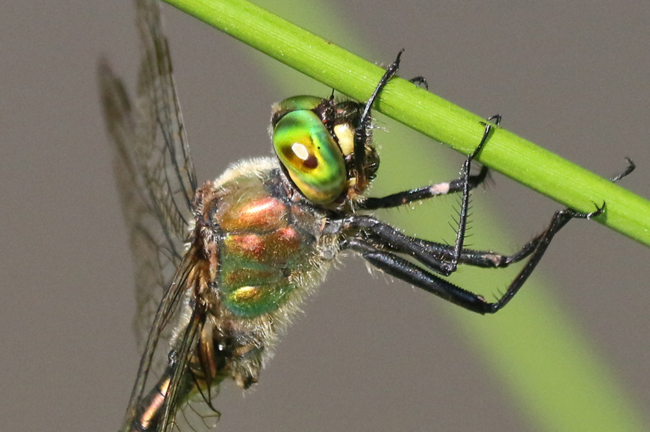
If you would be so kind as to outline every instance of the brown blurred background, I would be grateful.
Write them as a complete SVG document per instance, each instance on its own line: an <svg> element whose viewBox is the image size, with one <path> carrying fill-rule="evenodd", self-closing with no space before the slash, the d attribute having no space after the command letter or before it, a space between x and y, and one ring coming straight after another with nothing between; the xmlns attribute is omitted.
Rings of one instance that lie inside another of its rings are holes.
<svg viewBox="0 0 650 432"><path fill-rule="evenodd" d="M139 56L131 1L91 2L72 0L64 2L0 0L0 417L3 431L115 431L121 422L135 376L139 356L130 327L134 308L130 254L111 170L110 151L99 108L94 67L100 54L108 56L117 71L133 86ZM368 60L389 63L400 48L407 48L401 76L426 75L432 91L479 115L503 114L504 127L595 172L608 176L624 167L624 155L633 158L639 169L621 185L643 196L650 197L650 4L636 1L413 1L393 2L329 0L338 18L354 28L373 51ZM228 384L216 404L223 414L219 430L276 431L366 430L531 431L537 429L513 408L513 404L441 311L452 306L401 283L388 284L369 277L361 260L353 258L332 275L287 334L256 389L245 396ZM575 316L584 334L640 409L650 406L649 250L595 223L574 223L557 238L540 268L554 293ZM232 160L270 153L267 126L271 103L289 96L266 84L248 48L173 9L164 9L181 100L200 182L217 176ZM490 201L507 212L513 235L512 251L544 227L557 204L497 174L487 194ZM335 41L351 49L358 42ZM455 165L462 159L447 149ZM431 173L431 181L449 180Z"/></svg>

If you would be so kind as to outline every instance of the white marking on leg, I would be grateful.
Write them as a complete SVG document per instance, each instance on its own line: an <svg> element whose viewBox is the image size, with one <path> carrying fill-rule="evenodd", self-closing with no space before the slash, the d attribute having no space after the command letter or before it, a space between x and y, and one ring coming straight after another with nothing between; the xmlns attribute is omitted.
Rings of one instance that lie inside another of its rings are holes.
<svg viewBox="0 0 650 432"><path fill-rule="evenodd" d="M446 182L444 183L436 184L430 187L430 190L433 195L446 194L449 192L450 188L450 183Z"/></svg>

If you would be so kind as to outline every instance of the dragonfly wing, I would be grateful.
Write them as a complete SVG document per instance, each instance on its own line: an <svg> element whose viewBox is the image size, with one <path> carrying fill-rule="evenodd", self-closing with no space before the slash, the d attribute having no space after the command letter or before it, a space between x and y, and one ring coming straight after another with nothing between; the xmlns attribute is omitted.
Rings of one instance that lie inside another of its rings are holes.
<svg viewBox="0 0 650 432"><path fill-rule="evenodd" d="M175 430L183 432L200 432L209 431L215 428L220 418L220 413L202 399L200 395L186 402L177 413L174 420L175 424Z"/></svg>
<svg viewBox="0 0 650 432"><path fill-rule="evenodd" d="M188 371L188 365L205 319L205 311L195 305L199 304L189 299L195 293L191 276L194 265L190 256L183 261L164 294L151 326L128 407L123 431L148 430L159 432L172 430L175 415L179 405L183 403L192 385L191 376ZM156 383L147 385L153 375L161 379Z"/></svg>
<svg viewBox="0 0 650 432"><path fill-rule="evenodd" d="M183 431L196 431L196 429L185 428L186 422L176 422L182 417L176 413L179 413L180 409L187 401L187 397L190 391L190 387L194 381L191 374L188 369L191 356L198 342L205 319L206 310L201 304L201 302L194 302L189 320L184 327L184 331L179 335L179 341L173 352L173 359L170 359L170 365L175 368L171 377L166 400L161 412L161 417L157 428L160 432Z"/></svg>
<svg viewBox="0 0 650 432"><path fill-rule="evenodd" d="M124 213L130 232L131 247L135 263L137 306L135 328L139 348L143 346L156 310L176 268L182 259L184 243L188 235L188 222L192 215L191 200L196 189L196 178L188 147L173 79L167 41L162 32L158 2L154 0L136 0L137 21L141 39L142 57L135 103L131 104L122 83L113 73L105 61L100 62L99 73L106 124L116 148L115 169ZM162 132L161 137L155 136L159 126Z"/></svg>
<svg viewBox="0 0 650 432"><path fill-rule="evenodd" d="M186 210L192 208L192 200L197 187L196 175L190 155L187 139L173 77L168 42L163 31L158 0L136 0L137 24L141 40L142 60L138 86L138 98L153 101L155 119L162 133L162 140L148 148L143 148L143 171L149 183L157 186L155 198L171 230L180 236L184 234L189 215Z"/></svg>
<svg viewBox="0 0 650 432"><path fill-rule="evenodd" d="M206 399L199 397L189 402L194 378L188 367L205 319L205 311L197 306L203 303L194 299L196 279L190 276L197 263L192 254L185 256L184 245L189 236L189 222L192 215L192 201L196 188L196 178L188 147L179 104L174 84L167 40L163 34L158 0L136 0L137 21L141 42L141 63L138 78L137 96L132 104L121 80L117 78L105 61L100 62L99 75L106 124L115 148L114 168L123 209L130 235L130 244L135 264L136 288L138 302L135 328L139 346L144 350L126 416L124 430L128 431L148 419L156 432L202 430L210 428L218 416ZM157 390L169 379L164 395ZM162 404L156 408L150 402L155 398ZM162 131L157 138L158 127Z"/></svg>
<svg viewBox="0 0 650 432"><path fill-rule="evenodd" d="M153 186L147 183L139 168L140 164L135 154L144 141L152 141L155 137L155 124L143 114L135 115L122 83L112 72L107 63L102 61L99 68L99 72L105 116L108 129L114 144L115 153L113 165L124 216L129 230L129 237L134 265L137 299L137 312L134 324L139 348L142 348L150 329L152 321L164 292L170 282L176 267L181 262L183 250L183 240L173 235L166 227L166 221L156 202L152 198L153 194L150 190ZM146 108L144 103L139 103L139 111ZM143 133L144 129L151 129L148 134Z"/></svg>
<svg viewBox="0 0 650 432"><path fill-rule="evenodd" d="M141 361L127 412L123 431L128 432L145 430L159 432L197 432L211 429L219 418L219 414L210 403L223 376L212 378L208 387L206 381L198 376L206 376L200 365L194 364L194 373L190 367L191 363L196 360L195 354L208 315L207 304L199 294L209 288L206 284L197 255L192 250L185 257L163 297L155 316ZM157 382L151 383L152 374L158 378ZM171 337L165 336L173 328ZM207 339L206 343L213 343L213 339ZM165 368L160 366L165 358Z"/></svg>

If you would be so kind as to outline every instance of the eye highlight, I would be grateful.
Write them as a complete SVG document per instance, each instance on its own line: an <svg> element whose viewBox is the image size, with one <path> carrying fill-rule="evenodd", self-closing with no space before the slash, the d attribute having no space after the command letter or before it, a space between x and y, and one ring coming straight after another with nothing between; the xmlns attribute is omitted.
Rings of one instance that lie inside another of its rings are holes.
<svg viewBox="0 0 650 432"><path fill-rule="evenodd" d="M295 143L291 145L291 150L295 156L299 159L303 161L303 166L308 169L314 169L318 167L318 162L316 158L304 144L300 143Z"/></svg>
<svg viewBox="0 0 650 432"><path fill-rule="evenodd" d="M327 204L333 202L344 191L347 179L345 163L340 148L320 119L312 110L297 110L288 113L281 118L274 127L273 140L275 151L288 173L291 179L303 195L311 201L318 204Z"/></svg>

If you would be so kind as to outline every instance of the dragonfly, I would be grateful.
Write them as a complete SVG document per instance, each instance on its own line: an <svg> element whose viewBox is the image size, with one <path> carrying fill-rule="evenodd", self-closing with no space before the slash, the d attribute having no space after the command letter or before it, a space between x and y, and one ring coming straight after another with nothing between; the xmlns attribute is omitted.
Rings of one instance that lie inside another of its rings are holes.
<svg viewBox="0 0 650 432"><path fill-rule="evenodd" d="M592 218L604 213L604 204L588 214L566 209L555 212L547 229L511 255L465 248L470 191L485 180L489 169L483 165L477 174L471 174L471 165L501 121L498 115L483 123L484 133L474 152L464 160L458 179L379 197L369 197L364 194L379 170L379 157L372 140L372 104L399 69L401 52L387 70L366 102L309 96L294 96L272 106L272 140L276 156L244 160L231 165L221 176L198 186L173 77L168 41L164 34L158 0L135 0L141 55L136 97L131 101L124 86L104 58L99 62L99 80L106 126L114 148L114 170L134 261L137 302L135 328L138 344L143 353L121 431L185 432L213 429L221 413L212 405L222 382L232 380L244 390L258 382L261 371L301 302L323 282L330 267L344 251L357 254L378 270L474 312L487 315L499 311L515 296L542 258L555 234L573 218ZM397 207L451 193L461 196L454 244L443 244L409 236L372 215L374 210ZM503 268L527 258L527 262L502 295L493 303L444 279L462 265L486 268ZM635 169L630 160L628 170L611 180L617 180Z"/></svg>

